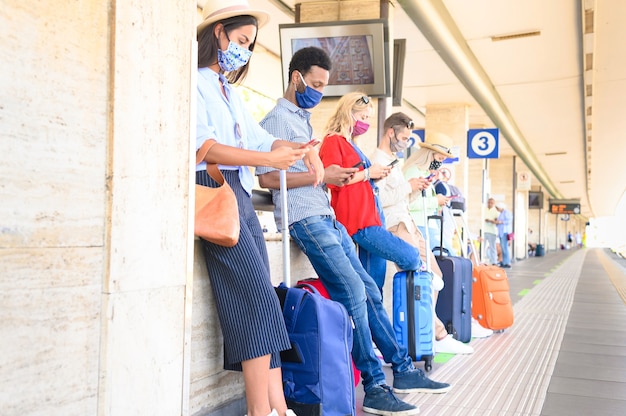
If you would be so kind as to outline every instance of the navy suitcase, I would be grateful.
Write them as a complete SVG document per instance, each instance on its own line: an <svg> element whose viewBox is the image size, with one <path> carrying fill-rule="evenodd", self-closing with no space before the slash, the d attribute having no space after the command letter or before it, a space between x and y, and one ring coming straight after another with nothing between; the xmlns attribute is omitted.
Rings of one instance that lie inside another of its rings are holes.
<svg viewBox="0 0 626 416"><path fill-rule="evenodd" d="M281 353L283 386L287 406L300 416L356 416L356 398L351 356L353 335L352 322L343 304L324 298L312 285L305 285L290 287L289 240L287 214L286 171L280 170L280 180L282 215L283 256L284 283L275 288L283 309L283 315L291 343L291 349Z"/></svg>
<svg viewBox="0 0 626 416"><path fill-rule="evenodd" d="M418 272L406 271L395 273L393 280L393 321L394 329L398 343L406 347L409 355L415 361L424 361L424 367L426 371L432 370L432 361L434 356L433 347L433 307L432 302L433 296L431 283L432 279L431 273L423 271Z"/></svg>
<svg viewBox="0 0 626 416"><path fill-rule="evenodd" d="M448 333L453 335L454 338L462 342L466 343L471 340L471 320L472 316L471 311L472 289L472 265L471 260L463 257L446 255L442 249L439 255L435 256L443 275L444 287L439 293L435 308L437 317L442 321L445 326ZM430 216L429 219L443 220L443 216Z"/></svg>

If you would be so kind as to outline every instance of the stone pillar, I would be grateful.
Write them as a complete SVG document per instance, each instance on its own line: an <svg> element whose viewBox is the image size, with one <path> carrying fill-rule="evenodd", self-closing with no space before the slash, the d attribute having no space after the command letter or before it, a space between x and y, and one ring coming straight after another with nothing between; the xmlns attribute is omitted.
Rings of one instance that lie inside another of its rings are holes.
<svg viewBox="0 0 626 416"><path fill-rule="evenodd" d="M195 49L196 3L191 1L156 4L131 0L111 3L108 31L108 67L108 123L105 171L106 183L102 293L101 306L100 354L98 414L105 415L123 412L130 414L181 414L188 399L182 394L189 379L184 363L188 352L185 335L189 332L187 293L192 278L193 231L189 208L191 184L190 174L193 167L191 132L191 99L195 100Z"/></svg>
<svg viewBox="0 0 626 416"><path fill-rule="evenodd" d="M185 330L185 289L190 278L193 235L189 233L191 68L196 2L182 1L155 4L133 0L125 2L45 2L34 5L15 0L5 0L0 18L0 68L2 75L0 162L0 248L4 255L0 264L0 360L3 415L45 414L56 415L184 414Z"/></svg>
<svg viewBox="0 0 626 416"><path fill-rule="evenodd" d="M460 188L469 202L470 195L468 191L468 165L466 144L467 142L466 138L469 120L468 109L465 104L447 104L443 105L426 105L425 127L426 135L430 131L440 132L450 137L453 141L459 156L459 162L452 164L446 164L442 166L450 170L451 175L449 179L449 182Z"/></svg>

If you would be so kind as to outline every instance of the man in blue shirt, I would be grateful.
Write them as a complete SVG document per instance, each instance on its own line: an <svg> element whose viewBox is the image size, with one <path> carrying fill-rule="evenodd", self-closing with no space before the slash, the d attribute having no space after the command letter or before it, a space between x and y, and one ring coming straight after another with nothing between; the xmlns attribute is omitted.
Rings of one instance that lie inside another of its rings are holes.
<svg viewBox="0 0 626 416"><path fill-rule="evenodd" d="M354 339L352 355L356 366L361 372L365 394L363 408L365 412L383 415L412 415L418 413L420 409L397 398L394 393L424 392L441 393L449 391L449 384L435 382L427 378L422 371L414 367L406 349L397 343L393 327L383 306L381 294L372 277L367 274L360 262L353 242L343 225L336 220L326 190L321 186L313 187L313 178L302 161L298 161L287 172L289 227L290 235L306 255L328 291L332 299L343 304L354 323ZM261 126L274 135L293 142L306 143L311 140L313 131L310 122L311 113L306 110L320 103L324 87L328 84L331 63L327 54L319 48L309 47L298 51L293 55L289 68L289 83L284 95L261 122ZM281 228L281 203L279 187L279 172L271 168L258 167L256 171L261 185L271 190L275 208L276 227ZM324 182L341 186L348 182L358 169L333 165L325 169ZM386 362L391 363L394 376L393 389L387 385L381 363L374 353L372 341L376 343Z"/></svg>
<svg viewBox="0 0 626 416"><path fill-rule="evenodd" d="M499 213L499 215L496 222L502 255L502 260L501 267L506 268L511 268L511 258L509 246L509 234L512 234L513 217L511 212L506 209L506 205L502 202L496 202L496 208Z"/></svg>

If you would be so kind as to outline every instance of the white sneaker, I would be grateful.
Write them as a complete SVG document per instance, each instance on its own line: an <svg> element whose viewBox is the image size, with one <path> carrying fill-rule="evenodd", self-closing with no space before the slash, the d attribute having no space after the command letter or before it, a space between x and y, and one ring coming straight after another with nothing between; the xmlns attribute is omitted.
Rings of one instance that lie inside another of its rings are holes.
<svg viewBox="0 0 626 416"><path fill-rule="evenodd" d="M471 354L475 351L472 347L457 340L453 338L452 334L448 334L446 337L441 340L434 340L434 348L435 353L465 354Z"/></svg>
<svg viewBox="0 0 626 416"><path fill-rule="evenodd" d="M432 285L434 291L439 292L444 288L444 283L443 279L439 276L435 274L433 274Z"/></svg>
<svg viewBox="0 0 626 416"><path fill-rule="evenodd" d="M286 416L297 416L293 410L291 409L287 409L286 414Z"/></svg>
<svg viewBox="0 0 626 416"><path fill-rule="evenodd" d="M490 336L493 334L493 330L486 328L483 327L478 321L473 318L472 317L471 328L471 336L475 338L485 338Z"/></svg>

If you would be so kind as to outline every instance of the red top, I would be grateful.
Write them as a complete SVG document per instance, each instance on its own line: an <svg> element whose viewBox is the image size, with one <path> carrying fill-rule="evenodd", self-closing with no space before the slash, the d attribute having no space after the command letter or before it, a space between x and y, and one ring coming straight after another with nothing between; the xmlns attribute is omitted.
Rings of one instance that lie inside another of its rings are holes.
<svg viewBox="0 0 626 416"><path fill-rule="evenodd" d="M351 236L361 229L371 226L382 226L376 207L373 190L368 180L341 187L330 184L326 184L331 191L331 203L338 221L344 225ZM319 155L325 167L335 164L345 168L351 167L361 161L359 155L350 143L342 136L334 134L325 137L319 151Z"/></svg>

